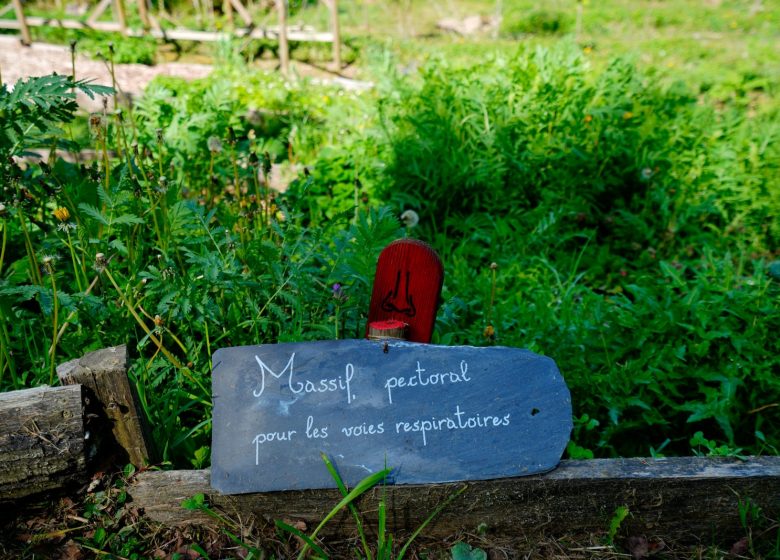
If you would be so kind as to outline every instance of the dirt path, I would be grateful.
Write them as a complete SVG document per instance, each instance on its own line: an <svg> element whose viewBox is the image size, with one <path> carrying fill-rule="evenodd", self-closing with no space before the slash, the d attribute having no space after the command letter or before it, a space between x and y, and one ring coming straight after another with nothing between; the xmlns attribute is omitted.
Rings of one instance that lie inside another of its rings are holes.
<svg viewBox="0 0 780 560"><path fill-rule="evenodd" d="M8 35L0 35L0 71L3 83L12 84L21 78L50 74L54 72L67 75L71 74L71 54L68 46L36 43L28 47L23 46L17 37ZM118 87L122 92L137 96L154 77L161 74L191 79L203 77L209 74L212 68L210 65L186 63L164 63L153 66L137 64L120 64L115 66L115 73ZM77 55L76 64L77 79L88 79L103 85L111 85L111 76L106 63ZM79 103L86 109L92 111L102 108L102 102L79 98Z"/></svg>

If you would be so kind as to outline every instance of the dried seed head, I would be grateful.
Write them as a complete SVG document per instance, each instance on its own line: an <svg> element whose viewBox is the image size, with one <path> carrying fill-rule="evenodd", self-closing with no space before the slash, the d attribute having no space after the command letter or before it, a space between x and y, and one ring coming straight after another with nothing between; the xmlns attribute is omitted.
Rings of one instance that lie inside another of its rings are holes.
<svg viewBox="0 0 780 560"><path fill-rule="evenodd" d="M154 319L154 323L156 327L161 327L163 324L163 320L160 315L155 315Z"/></svg>
<svg viewBox="0 0 780 560"><path fill-rule="evenodd" d="M52 274L54 270L54 257L49 255L44 255L41 260L42 264L43 271L48 274Z"/></svg>
<svg viewBox="0 0 780 560"><path fill-rule="evenodd" d="M97 130L102 129L103 120L101 115L97 113L92 113L89 118L89 123L90 129Z"/></svg>
<svg viewBox="0 0 780 560"><path fill-rule="evenodd" d="M104 254L99 252L95 256L95 269L99 272L103 270L107 265L107 260Z"/></svg>
<svg viewBox="0 0 780 560"><path fill-rule="evenodd" d="M212 154L216 154L221 152L223 148L221 140L215 136L210 136L207 141L207 145L209 150Z"/></svg>
<svg viewBox="0 0 780 560"><path fill-rule="evenodd" d="M498 264L495 262L491 262L490 267L491 270L496 270L498 268Z"/></svg>
<svg viewBox="0 0 780 560"><path fill-rule="evenodd" d="M157 128L156 131L156 135L158 144L161 144L163 140L163 129L161 128Z"/></svg>
<svg viewBox="0 0 780 560"><path fill-rule="evenodd" d="M4 216L7 212L7 208L6 208L5 204L0 203L0 217Z"/></svg>
<svg viewBox="0 0 780 560"><path fill-rule="evenodd" d="M73 39L71 39L69 43L71 52L74 53L75 53L76 50L77 40Z"/></svg>

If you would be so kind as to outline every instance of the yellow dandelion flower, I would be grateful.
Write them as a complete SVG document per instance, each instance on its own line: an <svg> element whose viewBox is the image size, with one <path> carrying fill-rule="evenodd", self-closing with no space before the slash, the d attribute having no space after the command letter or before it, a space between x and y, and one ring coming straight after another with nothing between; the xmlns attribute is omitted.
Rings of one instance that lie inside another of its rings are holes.
<svg viewBox="0 0 780 560"><path fill-rule="evenodd" d="M626 120L633 118L634 114L630 111L626 111L623 115L623 119Z"/></svg>
<svg viewBox="0 0 780 560"><path fill-rule="evenodd" d="M592 115L587 115L584 117L584 121L586 124L591 122L593 119Z"/></svg>
<svg viewBox="0 0 780 560"><path fill-rule="evenodd" d="M70 218L69 210L65 207L59 207L53 211L53 215L61 222L64 222Z"/></svg>

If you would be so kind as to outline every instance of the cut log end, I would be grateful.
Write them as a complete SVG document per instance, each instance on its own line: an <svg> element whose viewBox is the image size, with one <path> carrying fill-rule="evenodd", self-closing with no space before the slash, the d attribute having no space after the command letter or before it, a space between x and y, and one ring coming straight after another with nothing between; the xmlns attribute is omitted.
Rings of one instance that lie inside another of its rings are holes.
<svg viewBox="0 0 780 560"><path fill-rule="evenodd" d="M383 321L375 321L368 324L368 339L373 340L396 339L405 340L408 327L408 324L397 320L387 320Z"/></svg>

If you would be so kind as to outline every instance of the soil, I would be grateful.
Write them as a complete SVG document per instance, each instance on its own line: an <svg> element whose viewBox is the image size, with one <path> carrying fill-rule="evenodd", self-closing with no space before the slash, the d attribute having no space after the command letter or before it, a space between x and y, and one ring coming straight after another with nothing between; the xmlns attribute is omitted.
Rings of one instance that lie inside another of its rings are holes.
<svg viewBox="0 0 780 560"><path fill-rule="evenodd" d="M12 84L22 78L45 75L54 73L70 75L72 70L70 46L35 43L30 46L23 46L18 36L0 35L0 73L3 83ZM207 76L212 70L211 65L175 62L168 62L152 66L137 64L119 64L114 67L118 91L136 97L156 75L165 75L193 79ZM89 80L102 85L111 85L112 81L108 66L105 62L77 55L76 62L76 78ZM81 96L78 101L85 110L94 111L102 109L101 99L92 100Z"/></svg>

